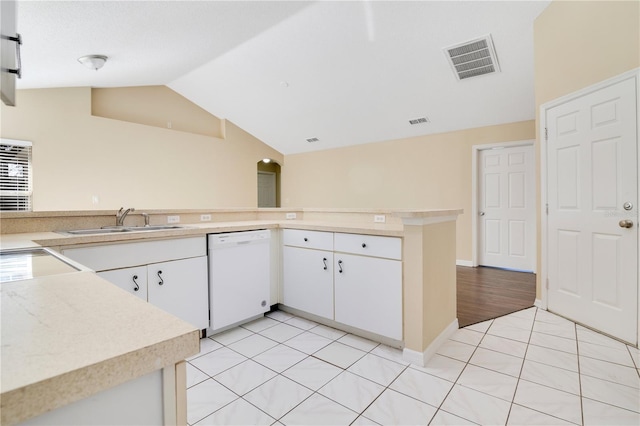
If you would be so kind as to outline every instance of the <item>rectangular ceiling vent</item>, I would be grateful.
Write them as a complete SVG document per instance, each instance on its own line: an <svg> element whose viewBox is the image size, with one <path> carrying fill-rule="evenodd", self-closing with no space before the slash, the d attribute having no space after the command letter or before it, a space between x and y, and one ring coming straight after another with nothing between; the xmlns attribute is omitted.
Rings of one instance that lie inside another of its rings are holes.
<svg viewBox="0 0 640 426"><path fill-rule="evenodd" d="M429 123L429 119L426 117L422 117L420 118L409 120L409 122L412 126L413 125L424 123Z"/></svg>
<svg viewBox="0 0 640 426"><path fill-rule="evenodd" d="M461 80L486 74L500 72L500 68L491 35L445 48L444 51L457 79Z"/></svg>
<svg viewBox="0 0 640 426"><path fill-rule="evenodd" d="M317 142L319 141L319 139L314 137L315 138L309 138L305 140L310 143Z"/></svg>

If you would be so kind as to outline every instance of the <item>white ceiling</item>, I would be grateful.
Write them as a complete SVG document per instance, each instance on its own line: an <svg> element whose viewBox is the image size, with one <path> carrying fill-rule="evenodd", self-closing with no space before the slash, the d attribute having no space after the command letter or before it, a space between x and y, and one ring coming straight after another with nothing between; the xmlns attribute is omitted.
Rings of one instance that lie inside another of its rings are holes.
<svg viewBox="0 0 640 426"><path fill-rule="evenodd" d="M289 154L534 119L533 50L533 22L550 1L391 1L295 2L253 1L18 1L18 30L23 36L22 57L24 73L17 88L67 87L72 86L113 87L152 85L166 85L218 117L228 119L284 154ZM502 72L459 81L455 79L442 48L491 33ZM109 55L108 63L99 71L86 70L75 59L88 53ZM431 123L411 126L407 120L427 116ZM308 144L306 138L316 137L321 141Z"/></svg>

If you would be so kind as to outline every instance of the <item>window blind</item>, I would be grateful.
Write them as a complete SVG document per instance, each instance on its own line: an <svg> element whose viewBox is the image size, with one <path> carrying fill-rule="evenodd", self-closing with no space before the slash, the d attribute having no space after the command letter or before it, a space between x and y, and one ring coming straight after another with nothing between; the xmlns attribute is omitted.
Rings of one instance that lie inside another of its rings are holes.
<svg viewBox="0 0 640 426"><path fill-rule="evenodd" d="M4 139L0 139L0 211L32 211L32 143L30 142Z"/></svg>

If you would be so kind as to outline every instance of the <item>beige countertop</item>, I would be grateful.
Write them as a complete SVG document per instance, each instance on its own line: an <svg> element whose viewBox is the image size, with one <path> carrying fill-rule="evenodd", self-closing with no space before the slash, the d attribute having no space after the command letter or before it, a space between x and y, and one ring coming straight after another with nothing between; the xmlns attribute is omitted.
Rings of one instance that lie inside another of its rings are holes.
<svg viewBox="0 0 640 426"><path fill-rule="evenodd" d="M199 332L187 323L127 293L90 272L69 273L6 283L0 286L2 308L1 313L2 376L0 380L1 415L0 424L11 424L32 417L173 364L199 351ZM113 234L74 235L53 232L7 233L0 235L0 250L41 246L50 247L156 239L177 238L227 232L263 229L288 228L402 237L404 226L396 220L389 224L347 220L347 215L341 219L327 220L253 220L184 224L185 228L156 231L128 232ZM383 210L379 212L405 218L455 216L462 210ZM332 213L360 213L360 211L328 209ZM324 213L324 209L310 209L305 211ZM373 209L362 213L377 213Z"/></svg>
<svg viewBox="0 0 640 426"><path fill-rule="evenodd" d="M42 246L47 247L53 247L83 244L119 242L149 239L176 238L204 235L211 233L233 232L260 229L268 229L283 228L317 230L331 232L341 232L400 237L403 235L403 226L396 224L382 224L374 223L366 224L355 222L334 222L315 220L255 220L257 221L216 222L193 224L184 224L183 228L153 231L136 231L107 234L74 235L55 232L47 232L4 234L0 235L0 249L4 250L9 249Z"/></svg>
<svg viewBox="0 0 640 426"><path fill-rule="evenodd" d="M199 352L199 331L189 324L127 293L90 272L75 272L27 280L3 283L0 287L2 310L1 348L2 376L0 381L2 424L12 424L48 411L157 370L174 364Z"/></svg>

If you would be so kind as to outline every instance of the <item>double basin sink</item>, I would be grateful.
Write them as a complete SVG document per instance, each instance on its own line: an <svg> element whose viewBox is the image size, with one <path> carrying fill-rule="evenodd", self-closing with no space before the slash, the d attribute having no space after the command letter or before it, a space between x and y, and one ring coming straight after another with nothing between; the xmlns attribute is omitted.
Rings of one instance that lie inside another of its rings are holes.
<svg viewBox="0 0 640 426"><path fill-rule="evenodd" d="M128 232L151 231L182 229L186 226L176 225L151 225L147 226L117 226L98 228L63 231L62 233L74 235L106 234Z"/></svg>

